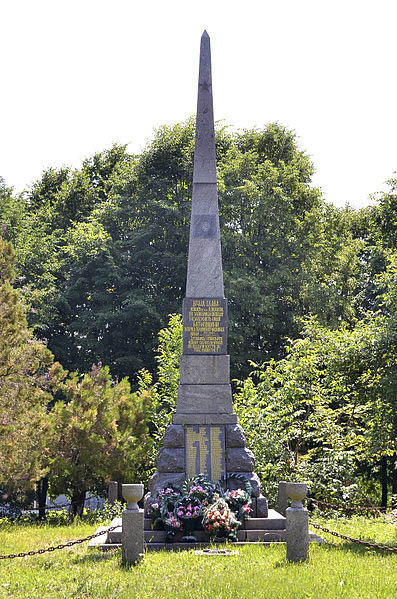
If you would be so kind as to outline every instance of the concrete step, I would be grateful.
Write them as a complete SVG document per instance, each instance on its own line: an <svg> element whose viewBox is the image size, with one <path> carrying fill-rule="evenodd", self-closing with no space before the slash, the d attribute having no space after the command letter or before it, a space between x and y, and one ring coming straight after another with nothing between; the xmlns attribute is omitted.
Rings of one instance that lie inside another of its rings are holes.
<svg viewBox="0 0 397 599"><path fill-rule="evenodd" d="M238 541L232 545L259 543L266 544L277 542L285 542L286 538L285 523L285 518L280 514L274 510L269 510L269 518L251 518L246 520L243 526L238 531ZM186 543L182 541L182 533L177 533L173 543L165 543L165 531L153 531L151 528L151 519L145 519L144 524L144 537L147 550L156 550L160 549L175 550L199 548L211 546L208 534L203 531L195 531L196 543ZM121 532L122 518L116 518L111 522L111 526L118 526L115 530L92 540L89 544L91 548L95 547L103 550L114 549L121 546ZM319 536L313 533L309 533L310 542L324 542ZM98 527L97 531L105 530L109 527Z"/></svg>
<svg viewBox="0 0 397 599"><path fill-rule="evenodd" d="M268 518L250 518L245 520L244 524L242 528L246 529L265 530L285 530L285 517L280 514L276 511L272 509L269 509L268 514ZM144 522L144 531L152 531L152 520L145 517Z"/></svg>
<svg viewBox="0 0 397 599"><path fill-rule="evenodd" d="M169 543L153 542L145 542L145 547L146 551L157 551L162 550L175 551L199 549L211 547L215 547L213 543L207 542L188 543L180 542ZM266 531L259 531L261 535L261 539L255 541L255 534L250 540L238 541L233 543L227 544L227 548L231 548L249 545L269 545L273 543L280 543L285 544L285 531L268 531L268 536L266 536ZM90 549L96 548L102 551L108 551L122 548L121 543L98 542L98 539L93 539L89 544ZM314 533L309 533L310 542L325 543L323 539ZM219 547L225 547L224 543L219 545ZM246 532L251 534L251 531Z"/></svg>
<svg viewBox="0 0 397 599"><path fill-rule="evenodd" d="M238 541L275 541L284 540L285 536L285 530L270 530L240 529L237 533ZM164 531L144 531L144 538L146 543L164 543L166 534ZM110 533L107 542L114 543L121 543L121 530L117 530ZM209 538L208 534L204 531L195 531L194 534L198 542L208 542ZM174 541L176 543L182 543L182 533L176 533Z"/></svg>

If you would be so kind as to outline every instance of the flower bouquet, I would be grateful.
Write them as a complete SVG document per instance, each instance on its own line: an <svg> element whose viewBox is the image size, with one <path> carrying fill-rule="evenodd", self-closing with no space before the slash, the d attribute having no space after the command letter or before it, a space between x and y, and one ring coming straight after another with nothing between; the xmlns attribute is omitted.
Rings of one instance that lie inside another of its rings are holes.
<svg viewBox="0 0 397 599"><path fill-rule="evenodd" d="M186 542L195 542L196 538L193 534L194 530L199 527L202 514L202 506L201 502L197 497L185 495L176 503L174 510L174 515L181 523L181 527L183 534L183 540Z"/></svg>
<svg viewBox="0 0 397 599"><path fill-rule="evenodd" d="M222 491L217 485L208 479L202 474L197 475L197 476L186 479L181 488L182 494L199 499L203 506L210 504L213 500L214 493L218 493Z"/></svg>
<svg viewBox="0 0 397 599"><path fill-rule="evenodd" d="M164 514L163 520L166 533L165 542L167 543L173 542L175 534L181 530L182 526L180 521L173 512L168 512Z"/></svg>
<svg viewBox="0 0 397 599"><path fill-rule="evenodd" d="M225 499L219 498L205 509L202 523L205 531L209 532L210 536L219 541L228 538L235 541L237 540L237 530L240 525L233 512L229 507Z"/></svg>
<svg viewBox="0 0 397 599"><path fill-rule="evenodd" d="M168 487L159 489L156 493L151 496L146 507L146 514L152 521L152 528L155 529L166 527L165 521L167 518L167 514L173 512L175 505L181 498L181 494L179 489L170 486Z"/></svg>
<svg viewBox="0 0 397 599"><path fill-rule="evenodd" d="M236 489L232 490L227 490L225 493L225 500L230 508L235 514L238 520L241 522L246 518L250 516L252 503L250 495L246 491L242 489Z"/></svg>

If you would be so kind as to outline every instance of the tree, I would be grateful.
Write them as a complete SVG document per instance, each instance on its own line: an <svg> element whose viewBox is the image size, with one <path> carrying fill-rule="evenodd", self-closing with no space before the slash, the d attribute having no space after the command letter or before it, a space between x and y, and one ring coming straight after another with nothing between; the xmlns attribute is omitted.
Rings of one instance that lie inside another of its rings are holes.
<svg viewBox="0 0 397 599"><path fill-rule="evenodd" d="M397 360L397 344L391 345L385 318L380 315L361 321L350 331L345 325L334 331L321 326L313 318L306 321L301 338L291 342L284 359L257 366L252 376L240 383L240 390L234 401L239 419L246 431L251 448L256 455L257 469L269 486L271 495L275 492L276 482L282 478L290 479L296 477L310 480L312 492L325 498L333 495L348 494L346 483L348 479L355 481L366 476L368 484L373 487L374 472L379 472L379 465L383 457L392 456L396 450L396 426L395 375Z"/></svg>
<svg viewBox="0 0 397 599"><path fill-rule="evenodd" d="M33 309L29 314L30 324L67 369L83 372L99 361L108 364L114 376L134 378L142 367L154 372L157 331L166 325L168 314L180 311L185 290L194 146L194 122L190 120L173 127L161 127L141 155L129 156L124 146L116 146L83 162L81 170L46 172L24 197L26 217L17 238L19 284L27 301ZM343 321L352 327L367 309L378 309L371 285L372 274L382 272L381 259L376 265L370 248L378 226L375 217L349 209L337 209L327 205L311 183L313 167L307 155L297 146L295 134L274 122L263 128L231 133L224 127L216 130L218 180L225 286L230 308L229 349L234 357L232 375L241 377L249 373L248 360L260 361L283 356L286 338L296 338L302 329L301 317L314 313L325 326L337 328ZM373 233L370 240L368 222Z"/></svg>
<svg viewBox="0 0 397 599"><path fill-rule="evenodd" d="M132 393L127 378L113 383L108 367L94 366L90 373L80 378L77 373L69 374L56 362L51 369L51 383L55 392L64 396L66 401L57 401L49 416L51 427L48 464L51 494L68 493L71 497L70 516L81 515L87 491L103 491L107 483L112 479L127 483L145 481L150 467L150 450L152 442L148 432L147 423L151 400L150 391Z"/></svg>
<svg viewBox="0 0 397 599"><path fill-rule="evenodd" d="M15 257L12 247L0 237L0 416L0 484L11 490L23 491L31 488L40 477L43 471L43 460L45 456L48 431L47 406L52 397L47 390L48 370L52 362L52 355L43 343L36 340L27 326L25 309L17 290L12 287Z"/></svg>

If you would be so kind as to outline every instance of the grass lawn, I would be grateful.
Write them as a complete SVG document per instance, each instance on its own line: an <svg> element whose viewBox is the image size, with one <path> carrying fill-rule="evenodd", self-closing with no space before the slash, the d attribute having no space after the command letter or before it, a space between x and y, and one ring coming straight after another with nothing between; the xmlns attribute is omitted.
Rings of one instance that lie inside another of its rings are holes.
<svg viewBox="0 0 397 599"><path fill-rule="evenodd" d="M160 598L227 599L263 598L292 599L296 598L333 599L337 598L362 599L397 598L397 554L365 549L326 535L330 544L311 544L309 561L303 564L288 564L285 557L285 545L238 547L238 556L197 556L192 551L148 553L140 566L129 568L121 568L121 552L117 550L103 554L96 551L87 551L87 543L39 556L0 561L0 598L44 599L79 598L129 598L156 599ZM8 525L0 530L0 553L4 554L40 548L85 536L94 532L95 526L79 525L64 527ZM354 536L397 547L397 524L360 517L352 520L337 520L322 522L327 527Z"/></svg>

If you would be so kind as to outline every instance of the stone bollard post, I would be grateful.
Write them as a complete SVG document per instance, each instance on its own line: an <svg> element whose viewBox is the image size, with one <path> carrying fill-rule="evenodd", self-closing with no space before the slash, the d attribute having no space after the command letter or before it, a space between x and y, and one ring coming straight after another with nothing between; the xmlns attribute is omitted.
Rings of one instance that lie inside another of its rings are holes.
<svg viewBox="0 0 397 599"><path fill-rule="evenodd" d="M108 491L108 503L109 505L113 505L118 498L118 482L116 481L111 481L109 482Z"/></svg>
<svg viewBox="0 0 397 599"><path fill-rule="evenodd" d="M122 562L127 565L136 564L143 558L144 552L144 510L138 508L137 502L143 497L144 489L143 484L122 484L122 494L127 503L127 509L122 512Z"/></svg>
<svg viewBox="0 0 397 599"><path fill-rule="evenodd" d="M307 559L309 546L309 537L308 526L309 520L308 511L303 508L302 501L307 494L307 483L287 483L286 488L288 497L292 500L291 507L287 508L286 513L286 535L287 557L288 561L303 561Z"/></svg>
<svg viewBox="0 0 397 599"><path fill-rule="evenodd" d="M286 515L286 511L288 507L288 502L287 489L286 487L288 483L284 481L280 481L282 482L279 482L278 493L278 511L284 516Z"/></svg>

